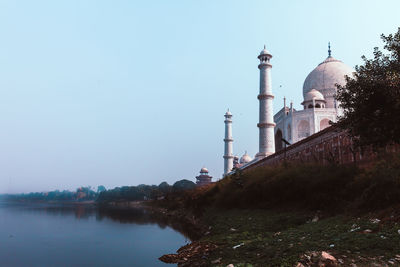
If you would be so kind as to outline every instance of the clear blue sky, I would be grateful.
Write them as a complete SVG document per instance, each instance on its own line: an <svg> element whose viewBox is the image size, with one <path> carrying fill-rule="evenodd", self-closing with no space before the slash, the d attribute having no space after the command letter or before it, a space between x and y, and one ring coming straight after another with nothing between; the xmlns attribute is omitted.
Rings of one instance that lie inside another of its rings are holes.
<svg viewBox="0 0 400 267"><path fill-rule="evenodd" d="M275 96L274 111L282 107L284 95L298 107L302 100L302 85L307 74L327 57L327 41L332 43L333 56L352 66L362 63L361 55L371 56L373 47L382 45L378 35L394 33L400 25L399 1L197 1L112 1L68 0L62 1L0 0L0 193L73 189L83 185L114 187L124 185L171 183L182 178L194 180L202 166L207 166L214 177L220 177L223 170L223 157L224 113L229 107L233 114L234 153L241 156L246 149L253 157L258 147L258 82L257 56L265 43L273 57L272 81Z"/></svg>

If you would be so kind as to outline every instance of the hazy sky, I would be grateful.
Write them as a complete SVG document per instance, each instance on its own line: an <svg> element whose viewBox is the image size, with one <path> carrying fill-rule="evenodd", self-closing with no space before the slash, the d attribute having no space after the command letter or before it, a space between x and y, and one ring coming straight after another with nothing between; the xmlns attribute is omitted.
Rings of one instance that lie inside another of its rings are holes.
<svg viewBox="0 0 400 267"><path fill-rule="evenodd" d="M62 1L0 0L0 193L73 189L83 185L114 187L124 185L171 183L184 178L194 180L201 167L206 166L216 179L223 173L223 157L224 113L228 107L233 114L234 153L240 156L247 150L252 157L258 150L258 90L259 78L257 56L265 43L272 56L272 77L275 112L282 107L284 95L299 108L302 98L302 85L307 74L327 57L327 42L331 42L333 56L352 66L362 63L361 55L371 56L373 47L381 45L379 34L394 33L400 25L400 1L246 1L176 1L68 0Z"/></svg>

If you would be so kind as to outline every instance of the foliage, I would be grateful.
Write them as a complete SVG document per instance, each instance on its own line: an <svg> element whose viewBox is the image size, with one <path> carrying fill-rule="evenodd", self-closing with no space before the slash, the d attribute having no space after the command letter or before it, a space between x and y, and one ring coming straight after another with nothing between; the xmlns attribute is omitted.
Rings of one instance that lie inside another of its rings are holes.
<svg viewBox="0 0 400 267"><path fill-rule="evenodd" d="M184 179L179 181L178 181L173 184L173 188L175 191L179 191L192 189L196 187L196 184L194 182Z"/></svg>
<svg viewBox="0 0 400 267"><path fill-rule="evenodd" d="M92 200L96 199L97 195L97 194L91 186L87 186L89 187L81 187L77 189L76 194L76 200L81 200L79 201L86 200Z"/></svg>
<svg viewBox="0 0 400 267"><path fill-rule="evenodd" d="M106 191L106 189L103 185L99 185L97 189L97 193L99 193L105 191Z"/></svg>
<svg viewBox="0 0 400 267"><path fill-rule="evenodd" d="M129 186L117 187L113 189L104 191L100 193L97 202L122 201L132 201L143 200L149 198L153 195L153 191L157 191L157 186L153 185L154 186L144 185L137 186Z"/></svg>
<svg viewBox="0 0 400 267"><path fill-rule="evenodd" d="M352 186L353 192L361 188L362 192L359 192L360 196L360 206L364 209L382 209L397 203L400 203L400 155L394 155L391 157L377 162L375 166L369 170L360 174L360 175L356 177L354 185Z"/></svg>
<svg viewBox="0 0 400 267"><path fill-rule="evenodd" d="M37 192L25 194L5 195L2 196L3 199L28 201L87 201L95 200L101 203L117 201L134 201L156 199L163 198L170 194L179 194L189 189L193 189L196 185L192 182L188 180L179 180L172 186L166 182L162 182L159 186L141 184L137 186L129 186L117 187L108 191L103 185L98 186L96 191L90 186L77 188L76 192L66 190L62 191L57 190L48 192Z"/></svg>
<svg viewBox="0 0 400 267"><path fill-rule="evenodd" d="M168 208L188 208L197 213L201 213L212 207L228 209L235 208L251 209L264 208L281 208L299 210L321 210L332 213L342 212L346 210L369 211L387 207L393 205L400 204L400 155L396 154L378 162L372 167L368 169L359 169L353 165L345 166L330 165L326 166L309 164L297 165L285 165L269 167L261 167L228 176L216 183L211 185L190 190L180 194L169 195L165 202Z"/></svg>
<svg viewBox="0 0 400 267"><path fill-rule="evenodd" d="M137 186L131 186L117 187L113 189L104 191L99 194L97 201L101 203L111 202L115 201L119 202L126 201L134 201L155 199L162 198L170 194L190 189L195 185L192 181L185 180L178 181L172 186L165 182L162 182L159 186L153 185L146 185L142 184Z"/></svg>
<svg viewBox="0 0 400 267"><path fill-rule="evenodd" d="M338 86L337 99L344 110L344 114L340 119L338 124L343 128L348 129L350 134L355 137L356 145L362 146L369 145L376 147L381 147L393 143L400 143L400 124L396 121L400 116L400 27L394 35L391 34L387 36L383 35L381 37L385 44L384 47L390 54L385 54L376 47L374 50L374 59L368 59L363 55L364 64L360 66L356 66L356 71L354 77L346 77L347 84L343 86Z"/></svg>
<svg viewBox="0 0 400 267"><path fill-rule="evenodd" d="M160 183L158 187L158 189L161 193L163 195L167 194L172 192L173 190L172 186L168 184L168 183L164 181L165 182Z"/></svg>
<svg viewBox="0 0 400 267"><path fill-rule="evenodd" d="M4 198L8 200L17 201L82 201L95 200L97 197L97 193L89 186L87 187L80 187L74 192L66 190L60 191L58 190L46 192L34 192L25 194L21 194L7 195Z"/></svg>

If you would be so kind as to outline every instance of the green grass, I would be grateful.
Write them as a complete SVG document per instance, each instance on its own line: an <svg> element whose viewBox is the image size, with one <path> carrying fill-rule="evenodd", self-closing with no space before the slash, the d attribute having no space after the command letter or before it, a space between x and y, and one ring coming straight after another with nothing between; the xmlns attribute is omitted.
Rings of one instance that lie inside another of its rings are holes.
<svg viewBox="0 0 400 267"><path fill-rule="evenodd" d="M211 233L203 238L202 241L208 241L219 245L218 249L211 254L211 261L222 257L221 267L233 262L236 266L292 266L299 261L301 255L309 251L330 251L336 257L342 257L345 262L354 259L360 262L360 257L366 260L383 256L382 260L389 260L400 252L400 236L397 231L399 227L396 223L384 224L375 224L369 221L370 217L354 218L340 215L320 220L316 222L310 222L313 217L311 213L287 212L280 213L275 211L257 210L231 210L227 211L211 210L204 215L205 222L211 226ZM372 233L362 233L367 229L372 230ZM232 247L243 243L243 245L236 249ZM359 227L357 231L350 230Z"/></svg>

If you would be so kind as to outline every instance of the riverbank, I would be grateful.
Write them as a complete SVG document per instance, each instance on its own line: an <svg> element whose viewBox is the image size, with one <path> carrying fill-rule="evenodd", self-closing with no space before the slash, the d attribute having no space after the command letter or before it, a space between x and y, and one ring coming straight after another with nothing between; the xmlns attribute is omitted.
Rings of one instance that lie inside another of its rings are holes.
<svg viewBox="0 0 400 267"><path fill-rule="evenodd" d="M397 155L389 161L382 161L368 169L359 169L353 166L322 166L314 165L276 166L272 168L259 168L251 172L241 173L226 177L215 184L178 194L169 195L163 200L153 202L152 205L165 209L168 214L189 214L194 217L193 222L206 232L202 232L202 236L190 245L182 248L175 254L162 256L162 260L176 263L180 266L226 266L230 264L239 266L400 266L400 179L400 161Z"/></svg>
<svg viewBox="0 0 400 267"><path fill-rule="evenodd" d="M400 265L400 216L398 208L392 208L380 213L369 214L359 217L344 214L326 217L321 213L269 210L245 210L241 209L223 210L210 209L206 211L200 219L195 220L197 226L201 225L202 229L207 229L200 238L178 250L176 254L165 255L159 259L169 263L178 263L178 266L226 266L230 264L237 266L295 266L300 263L306 266L320 266L315 264L320 261L322 252L326 252L335 258L334 262L340 266L377 266Z"/></svg>

